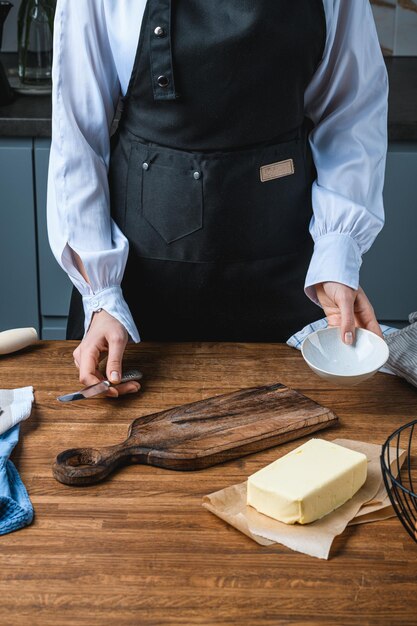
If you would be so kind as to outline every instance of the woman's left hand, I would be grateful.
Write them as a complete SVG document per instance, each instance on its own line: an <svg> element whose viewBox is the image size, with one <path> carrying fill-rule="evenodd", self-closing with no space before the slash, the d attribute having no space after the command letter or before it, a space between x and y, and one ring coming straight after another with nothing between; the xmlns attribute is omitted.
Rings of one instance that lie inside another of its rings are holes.
<svg viewBox="0 0 417 626"><path fill-rule="evenodd" d="M362 289L355 290L343 284L335 282L324 282L315 286L318 299L326 315L330 326L341 326L342 340L347 344L352 344L355 336L355 326L363 328L373 332L382 337L382 333L374 313L373 307Z"/></svg>

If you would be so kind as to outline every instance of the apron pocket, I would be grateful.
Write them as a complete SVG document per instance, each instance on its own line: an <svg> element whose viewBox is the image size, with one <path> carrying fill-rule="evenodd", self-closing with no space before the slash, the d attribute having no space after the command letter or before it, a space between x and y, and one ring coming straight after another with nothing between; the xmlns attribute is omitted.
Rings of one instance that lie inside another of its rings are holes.
<svg viewBox="0 0 417 626"><path fill-rule="evenodd" d="M134 253L140 258L190 262L214 262L258 260L292 254L310 241L309 228L312 213L311 200L311 189L313 174L306 170L305 141L297 139L244 149L219 152L191 152L135 141L130 152L127 191L126 219L124 232Z"/></svg>
<svg viewBox="0 0 417 626"><path fill-rule="evenodd" d="M142 206L143 216L149 223L167 243L171 243L201 229L203 225L203 200L202 173L192 162L185 157L172 154L164 155L159 152L153 152L142 165ZM169 156L165 160L164 156Z"/></svg>

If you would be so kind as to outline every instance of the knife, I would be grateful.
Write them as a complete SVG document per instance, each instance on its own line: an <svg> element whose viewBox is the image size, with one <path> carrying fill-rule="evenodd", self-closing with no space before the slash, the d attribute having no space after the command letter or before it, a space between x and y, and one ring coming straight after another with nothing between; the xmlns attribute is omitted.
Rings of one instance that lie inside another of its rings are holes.
<svg viewBox="0 0 417 626"><path fill-rule="evenodd" d="M67 402L85 399L93 397L106 391L111 387L117 387L119 384L131 381L138 381L142 379L143 375L139 370L130 370L122 373L121 381L115 385L106 379L96 384L89 386L84 389L77 392L60 396L56 399L62 402Z"/></svg>

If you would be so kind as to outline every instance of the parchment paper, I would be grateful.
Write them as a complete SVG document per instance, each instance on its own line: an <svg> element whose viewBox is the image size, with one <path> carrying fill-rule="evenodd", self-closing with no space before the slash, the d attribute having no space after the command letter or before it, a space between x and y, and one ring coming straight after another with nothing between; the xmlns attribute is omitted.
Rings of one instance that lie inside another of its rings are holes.
<svg viewBox="0 0 417 626"><path fill-rule="evenodd" d="M335 443L365 454L368 460L368 469L366 483L349 501L323 518L307 525L288 525L265 516L246 504L246 482L234 485L204 497L203 506L210 511L258 543L264 546L279 543L293 550L323 559L328 559L332 543L335 537L343 532L348 524L367 523L388 518L395 515L384 486L380 465L381 446L352 440L334 439ZM405 450L400 450L399 465L403 464L406 454ZM395 458L396 450L391 457Z"/></svg>

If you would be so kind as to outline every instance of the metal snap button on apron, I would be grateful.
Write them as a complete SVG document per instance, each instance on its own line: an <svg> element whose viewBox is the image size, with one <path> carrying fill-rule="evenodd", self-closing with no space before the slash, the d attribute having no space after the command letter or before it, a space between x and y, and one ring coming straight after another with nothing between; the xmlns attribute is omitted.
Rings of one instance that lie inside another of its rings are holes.
<svg viewBox="0 0 417 626"><path fill-rule="evenodd" d="M147 170L149 169L149 164L147 162L143 162L142 167L142 169L146 171Z"/></svg>
<svg viewBox="0 0 417 626"><path fill-rule="evenodd" d="M162 37L166 35L164 28L158 26L154 29L154 33L156 37Z"/></svg>
<svg viewBox="0 0 417 626"><path fill-rule="evenodd" d="M160 87L167 87L169 83L169 80L167 76L161 75L157 77L157 82Z"/></svg>
<svg viewBox="0 0 417 626"><path fill-rule="evenodd" d="M201 175L199 171L194 171L193 176L195 180L199 180Z"/></svg>

